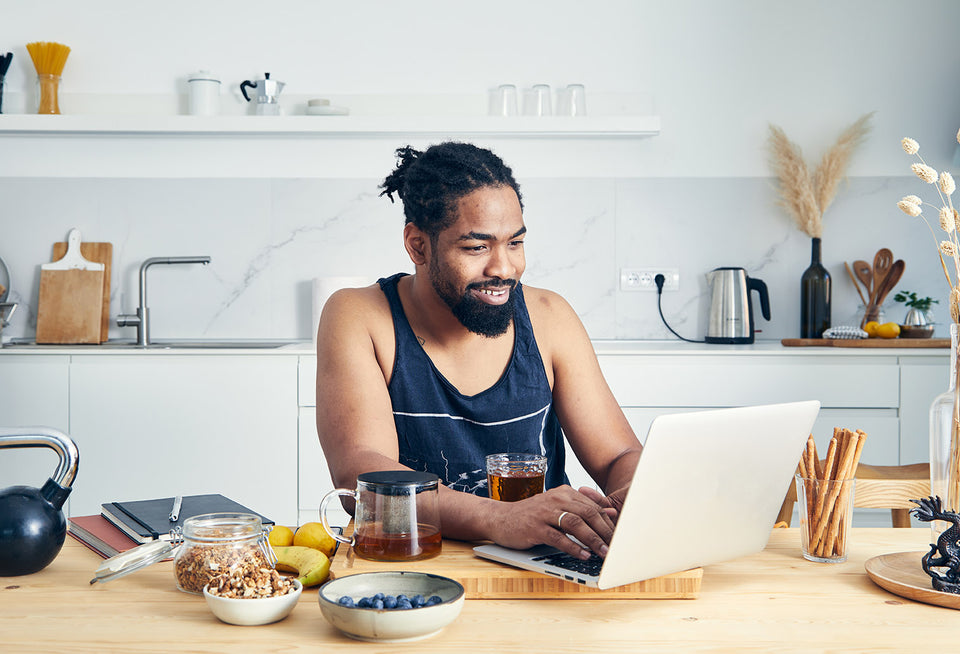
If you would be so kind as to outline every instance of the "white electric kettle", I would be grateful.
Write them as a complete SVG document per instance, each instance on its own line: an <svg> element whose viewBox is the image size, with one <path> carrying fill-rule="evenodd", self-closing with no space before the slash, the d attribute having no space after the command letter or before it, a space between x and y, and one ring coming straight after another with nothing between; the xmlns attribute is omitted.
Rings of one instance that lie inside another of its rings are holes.
<svg viewBox="0 0 960 654"><path fill-rule="evenodd" d="M750 295L750 291L758 291L762 314L765 320L770 320L769 300L766 284L760 280L748 277L744 268L734 267L721 267L713 270L705 275L711 288L711 301L706 335L705 339L707 343L729 344L750 344L754 342L754 319Z"/></svg>

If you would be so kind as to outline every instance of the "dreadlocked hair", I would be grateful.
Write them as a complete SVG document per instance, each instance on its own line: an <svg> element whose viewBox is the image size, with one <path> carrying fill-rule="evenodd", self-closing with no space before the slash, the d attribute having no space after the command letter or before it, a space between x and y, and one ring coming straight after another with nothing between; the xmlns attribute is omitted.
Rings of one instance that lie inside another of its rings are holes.
<svg viewBox="0 0 960 654"><path fill-rule="evenodd" d="M456 221L456 205L459 199L479 188L487 187L510 186L516 193L522 209L522 196L511 170L499 157L489 150L466 143L444 142L420 152L409 146L396 149L397 167L381 184L381 196L385 195L393 202L393 193L397 194L403 204L406 223L412 223L433 238Z"/></svg>

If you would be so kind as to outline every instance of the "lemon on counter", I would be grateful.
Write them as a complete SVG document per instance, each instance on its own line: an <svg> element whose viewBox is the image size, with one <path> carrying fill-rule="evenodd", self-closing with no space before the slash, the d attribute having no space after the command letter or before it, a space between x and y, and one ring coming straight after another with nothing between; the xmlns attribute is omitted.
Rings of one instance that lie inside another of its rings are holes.
<svg viewBox="0 0 960 654"><path fill-rule="evenodd" d="M876 330L876 335L881 338L890 339L899 337L900 333L900 326L894 322L889 322L878 326Z"/></svg>
<svg viewBox="0 0 960 654"><path fill-rule="evenodd" d="M306 546L321 551L328 557L332 556L336 546L336 541L327 532L319 522L307 522L300 526L295 533L293 543L296 546Z"/></svg>
<svg viewBox="0 0 960 654"><path fill-rule="evenodd" d="M268 536L268 540L271 546L278 547L284 547L292 545L294 540L294 534L293 530L285 526L277 525L272 528Z"/></svg>
<svg viewBox="0 0 960 654"><path fill-rule="evenodd" d="M878 336L878 329L881 325L876 321L870 321L865 324L863 328L867 335L872 338Z"/></svg>

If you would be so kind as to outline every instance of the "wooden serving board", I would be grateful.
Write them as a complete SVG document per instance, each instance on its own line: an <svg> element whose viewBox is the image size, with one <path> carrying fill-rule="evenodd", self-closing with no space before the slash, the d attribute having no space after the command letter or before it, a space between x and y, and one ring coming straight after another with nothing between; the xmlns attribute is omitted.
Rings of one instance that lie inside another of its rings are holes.
<svg viewBox="0 0 960 654"><path fill-rule="evenodd" d="M873 557L865 562L865 570L872 581L886 590L899 596L912 600L954 609L960 609L960 595L938 591L932 588L931 579L922 569L921 560L925 552L915 551L894 553Z"/></svg>
<svg viewBox="0 0 960 654"><path fill-rule="evenodd" d="M85 259L81 253L82 239L79 231L75 228L69 232L67 252L60 260L41 265L40 285L37 314L36 343L48 344L100 344L104 275L104 265Z"/></svg>
<svg viewBox="0 0 960 654"><path fill-rule="evenodd" d="M586 587L575 583L479 558L473 554L472 544L444 539L441 554L431 559L411 562L377 562L356 557L352 548L342 548L334 558L331 565L331 576L338 577L367 572L401 570L409 570L442 575L456 580L463 585L467 599L695 599L699 595L703 570L697 568L606 590Z"/></svg>
<svg viewBox="0 0 960 654"><path fill-rule="evenodd" d="M100 342L105 342L108 338L110 311L111 276L112 254L112 242L83 242L80 246L80 253L86 259L92 262L104 264L104 269L102 299L102 307L100 329ZM63 258L67 251L68 242L59 242L53 244L53 252L51 261L57 261Z"/></svg>
<svg viewBox="0 0 960 654"><path fill-rule="evenodd" d="M883 339L879 338L857 339L814 339L789 338L780 340L783 346L792 347L817 346L822 347L869 348L950 348L950 338L901 338Z"/></svg>

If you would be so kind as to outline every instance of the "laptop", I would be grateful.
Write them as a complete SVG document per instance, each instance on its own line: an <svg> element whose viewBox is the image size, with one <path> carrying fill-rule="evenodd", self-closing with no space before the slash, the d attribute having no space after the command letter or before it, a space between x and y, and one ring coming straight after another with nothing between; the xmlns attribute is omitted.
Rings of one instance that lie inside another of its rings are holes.
<svg viewBox="0 0 960 654"><path fill-rule="evenodd" d="M593 557L586 563L547 545L525 550L515 550L495 545L484 545L473 548L477 556L558 577L590 587L606 589L747 555L764 549L820 407L818 400L705 411L659 416L653 421L605 558Z"/></svg>

